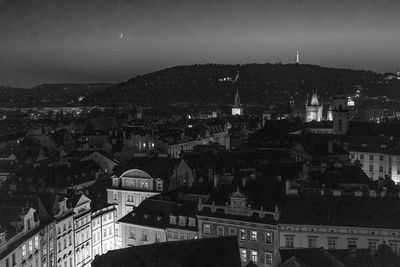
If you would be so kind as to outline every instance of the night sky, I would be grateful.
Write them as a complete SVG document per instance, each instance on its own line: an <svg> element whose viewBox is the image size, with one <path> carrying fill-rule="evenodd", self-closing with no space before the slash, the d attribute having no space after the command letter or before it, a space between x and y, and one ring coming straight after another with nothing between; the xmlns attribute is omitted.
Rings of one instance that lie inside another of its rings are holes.
<svg viewBox="0 0 400 267"><path fill-rule="evenodd" d="M136 75L180 64L213 63L288 63L294 61L296 50L300 50L302 63L316 64L324 66L374 70L380 72L395 71L400 64L400 1L394 0L186 0L0 0L0 85L28 87L44 83L77 82L114 82L123 81Z"/></svg>

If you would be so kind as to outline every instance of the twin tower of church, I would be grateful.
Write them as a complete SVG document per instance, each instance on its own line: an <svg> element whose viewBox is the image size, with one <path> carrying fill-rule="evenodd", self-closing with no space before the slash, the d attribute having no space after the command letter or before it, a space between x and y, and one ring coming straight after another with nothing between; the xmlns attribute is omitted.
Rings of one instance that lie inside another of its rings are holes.
<svg viewBox="0 0 400 267"><path fill-rule="evenodd" d="M315 91L312 95L311 100L307 97L307 101L305 105L305 121L308 122L315 121L319 122L323 120L333 121L333 134L338 135L343 135L347 134L349 121L349 109L347 104L348 100L344 93L343 89L340 89L337 95L335 95L333 102L329 107L325 119L323 116L323 102L319 101L317 93Z"/></svg>

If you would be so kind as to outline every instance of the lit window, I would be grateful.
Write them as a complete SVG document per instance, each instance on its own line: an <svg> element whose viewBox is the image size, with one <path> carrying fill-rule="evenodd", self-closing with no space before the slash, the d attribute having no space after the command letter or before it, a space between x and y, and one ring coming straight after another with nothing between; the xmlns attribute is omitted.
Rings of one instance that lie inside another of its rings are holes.
<svg viewBox="0 0 400 267"><path fill-rule="evenodd" d="M268 252L265 252L265 260L264 258L265 265L272 265L272 261L273 261L272 257L272 253Z"/></svg>
<svg viewBox="0 0 400 267"><path fill-rule="evenodd" d="M240 253L241 261L243 262L247 262L247 250L243 248L240 248Z"/></svg>
<svg viewBox="0 0 400 267"><path fill-rule="evenodd" d="M240 239L242 240L246 240L246 230L244 229L240 229Z"/></svg>
<svg viewBox="0 0 400 267"><path fill-rule="evenodd" d="M211 233L211 228L209 224L204 224L203 227L204 228L203 231L205 235L210 235Z"/></svg>
<svg viewBox="0 0 400 267"><path fill-rule="evenodd" d="M36 235L34 239L34 244L36 250L39 246L39 237L37 236Z"/></svg>
<svg viewBox="0 0 400 267"><path fill-rule="evenodd" d="M23 258L26 257L26 247L24 244L22 247L22 256Z"/></svg>
<svg viewBox="0 0 400 267"><path fill-rule="evenodd" d="M271 232L266 232L265 235L265 240L267 244L272 244L273 242L273 233Z"/></svg>
<svg viewBox="0 0 400 267"><path fill-rule="evenodd" d="M251 252L251 261L252 261L257 264L258 260L258 252L253 250Z"/></svg>
<svg viewBox="0 0 400 267"><path fill-rule="evenodd" d="M250 237L251 241L257 241L257 231L253 231L252 229L251 234L251 239Z"/></svg>
<svg viewBox="0 0 400 267"><path fill-rule="evenodd" d="M29 252L32 253L33 249L33 243L31 239L29 242Z"/></svg>

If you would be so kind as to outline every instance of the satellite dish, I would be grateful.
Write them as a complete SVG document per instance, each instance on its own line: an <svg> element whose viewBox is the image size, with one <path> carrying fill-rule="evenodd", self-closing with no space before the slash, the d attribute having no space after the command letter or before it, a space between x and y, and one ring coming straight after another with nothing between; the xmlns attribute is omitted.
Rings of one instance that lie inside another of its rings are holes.
<svg viewBox="0 0 400 267"><path fill-rule="evenodd" d="M119 37L120 39L123 38L124 34L122 33L120 33Z"/></svg>

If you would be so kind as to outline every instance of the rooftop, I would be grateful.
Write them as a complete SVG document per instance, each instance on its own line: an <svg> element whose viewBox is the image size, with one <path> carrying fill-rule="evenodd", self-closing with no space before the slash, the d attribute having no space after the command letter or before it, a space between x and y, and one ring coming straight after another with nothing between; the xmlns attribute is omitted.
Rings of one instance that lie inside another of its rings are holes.
<svg viewBox="0 0 400 267"><path fill-rule="evenodd" d="M155 267L161 266L189 267L197 266L198 267L221 266L240 267L241 263L239 255L238 242L236 237L219 237L221 238L200 239L179 241L159 243L148 245L131 247L123 249L110 251L105 254L94 259L92 263L92 267L122 267L126 266L133 267L144 267L148 266Z"/></svg>

